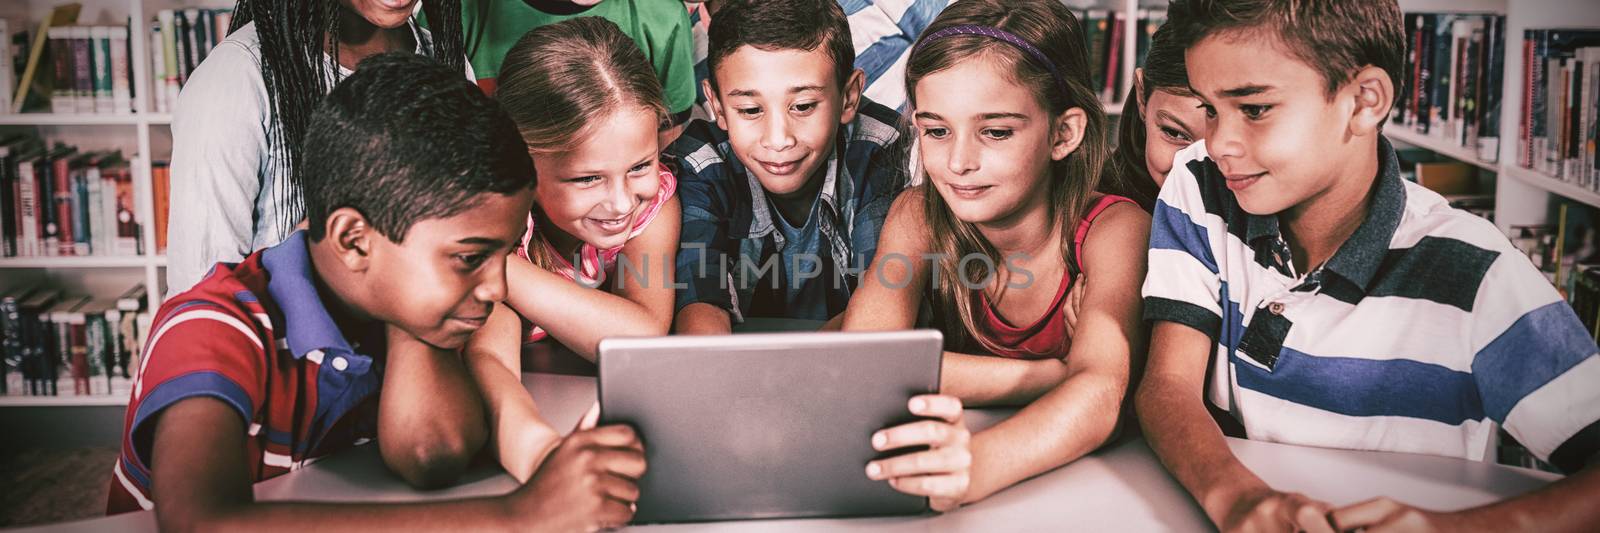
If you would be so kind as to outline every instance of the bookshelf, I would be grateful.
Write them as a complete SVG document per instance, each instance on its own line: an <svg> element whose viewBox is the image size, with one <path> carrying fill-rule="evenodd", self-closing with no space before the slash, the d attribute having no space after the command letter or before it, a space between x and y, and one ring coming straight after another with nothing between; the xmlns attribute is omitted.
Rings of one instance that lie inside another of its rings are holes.
<svg viewBox="0 0 1600 533"><path fill-rule="evenodd" d="M232 0L28 0L0 3L0 18L4 18L13 32L37 33L39 24L55 7L73 2L83 5L77 23L87 25L112 26L127 25L130 37L128 59L131 63L132 112L119 114L0 113L0 132L32 134L49 142L61 141L90 150L120 150L129 160L134 188L134 215L139 224L144 249L137 255L115 255L12 257L0 258L0 291L22 286L48 285L98 297L115 297L130 286L141 283L146 287L144 302L150 312L160 307L163 295L166 259L156 249L152 176L152 162L170 158L170 113L153 113L148 42L149 21L158 10L185 7L232 7ZM0 396L0 407L122 406L128 402L127 393L106 395L64 396Z"/></svg>
<svg viewBox="0 0 1600 533"><path fill-rule="evenodd" d="M150 116L148 38L131 38L129 59L133 69L133 114L0 113L0 126L34 127L41 138L63 137L78 140L88 139L90 145L121 149L130 160L135 190L135 215L140 224L144 246L143 254L130 256L13 257L0 259L0 272L7 278L21 280L31 276L18 275L17 270L43 270L45 279L81 289L94 284L85 279L101 276L96 270L142 270L141 280L147 289L146 302L150 309L159 308L165 261L155 250L154 213L150 176L152 156L150 127L170 123L170 115ZM85 24L115 24L125 20L132 36L146 36L145 0L79 1L84 6L78 21ZM35 34L39 22L55 7L70 1L34 1L16 4L0 12L9 22L14 31L24 30Z"/></svg>
<svg viewBox="0 0 1600 533"><path fill-rule="evenodd" d="M1517 156L1523 85L1522 75L1524 59L1520 49L1524 30L1540 28L1600 27L1600 9L1596 9L1593 0L1399 0L1401 10L1407 12L1491 13L1506 16L1504 36L1507 40L1503 78L1499 132L1500 144L1496 162L1481 161L1473 149L1458 147L1437 137L1423 135L1402 127L1386 126L1385 133L1391 140L1437 153L1495 173L1495 224L1505 232L1512 226L1548 223L1548 205L1552 195L1600 208L1600 193L1518 165Z"/></svg>

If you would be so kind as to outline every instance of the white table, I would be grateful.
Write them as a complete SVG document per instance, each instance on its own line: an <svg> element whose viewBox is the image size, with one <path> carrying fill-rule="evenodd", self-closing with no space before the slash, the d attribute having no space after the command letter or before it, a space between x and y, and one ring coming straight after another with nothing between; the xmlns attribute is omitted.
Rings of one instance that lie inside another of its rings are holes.
<svg viewBox="0 0 1600 533"><path fill-rule="evenodd" d="M982 531L1036 531L1072 529L1094 531L1193 531L1210 529L1209 522L1181 487L1168 475L1141 439L1127 439L1085 458L1012 487L978 503L942 515L848 519L746 521L637 527L649 531L788 531L793 530ZM1241 460L1274 487L1304 493L1337 506L1387 495L1429 509L1456 510L1527 492L1558 478L1554 475L1525 469L1432 456L1311 448L1229 439L1228 443ZM515 482L505 473L488 466L471 471L458 486L426 493L413 490L387 471L372 444L321 460L299 471L257 484L254 493L261 500L305 499L380 502L396 502L502 494L514 488ZM594 378L546 374L524 374L523 381L550 422L559 428L570 428L595 399ZM155 531L153 513L142 512L36 528L41 531ZM973 410L968 419L975 429L991 425L1004 417L1008 411Z"/></svg>

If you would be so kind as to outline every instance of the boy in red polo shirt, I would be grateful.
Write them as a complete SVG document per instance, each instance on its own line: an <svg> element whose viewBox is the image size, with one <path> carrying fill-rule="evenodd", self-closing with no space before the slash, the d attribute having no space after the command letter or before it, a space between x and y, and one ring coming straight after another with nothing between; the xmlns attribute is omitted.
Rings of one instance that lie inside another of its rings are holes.
<svg viewBox="0 0 1600 533"><path fill-rule="evenodd" d="M329 95L310 126L298 171L307 172L303 195L310 227L236 264L219 264L198 286L167 301L157 314L126 415L122 452L114 469L108 512L153 509L163 531L243 527L280 530L310 526L344 529L543 527L590 529L626 523L644 467L642 448L630 427L616 426L574 432L554 451L528 484L503 497L407 505L253 502L251 484L297 469L312 460L375 438L387 466L415 485L435 485L455 479L486 438L481 400L456 353L505 295L504 258L519 238L533 199L532 167L515 126L499 106L454 72L413 53L371 58ZM434 348L412 358L385 358L389 342L422 342Z"/></svg>

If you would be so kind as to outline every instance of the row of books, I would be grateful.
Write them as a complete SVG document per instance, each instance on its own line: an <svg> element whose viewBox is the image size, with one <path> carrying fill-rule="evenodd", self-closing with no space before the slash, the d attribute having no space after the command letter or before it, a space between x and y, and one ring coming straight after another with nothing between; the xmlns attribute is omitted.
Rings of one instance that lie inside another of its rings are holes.
<svg viewBox="0 0 1600 533"><path fill-rule="evenodd" d="M1405 18L1407 50L1401 85L1391 119L1395 124L1476 152L1478 159L1489 162L1498 161L1499 131L1505 46L1505 17L1497 15L1437 13L1406 13Z"/></svg>
<svg viewBox="0 0 1600 533"><path fill-rule="evenodd" d="M76 26L80 8L76 3L56 7L38 26L32 37L24 28L12 29L8 21L0 18L0 112L41 112L83 114L131 114L135 98L133 39L147 39L150 65L150 109L165 114L174 108L179 88L210 51L223 41L232 20L232 9L191 9L160 10L150 22L148 35L133 35L129 26Z"/></svg>
<svg viewBox="0 0 1600 533"><path fill-rule="evenodd" d="M95 298L73 294L50 287L18 287L0 295L0 379L0 394L11 396L127 396L131 390L132 376L137 370L140 348L149 330L150 315L145 304L145 288L141 283L115 298Z"/></svg>
<svg viewBox="0 0 1600 533"><path fill-rule="evenodd" d="M1523 90L1519 128L1518 165L1549 175L1591 190L1600 191L1600 161L1596 157L1596 132L1600 125L1597 109L1600 105L1600 29L1531 29L1525 31L1521 50L1524 55Z"/></svg>
<svg viewBox="0 0 1600 533"><path fill-rule="evenodd" d="M1122 85L1121 71L1125 60L1123 55L1127 18L1129 14L1117 10L1097 9L1078 10L1075 14L1082 23L1086 48L1090 62L1092 86L1102 101L1115 101L1121 99L1126 88ZM1166 20L1166 11L1141 9L1134 13L1136 37L1136 65L1142 65L1148 50L1151 36Z"/></svg>
<svg viewBox="0 0 1600 533"><path fill-rule="evenodd" d="M153 85L151 106L157 113L167 113L176 107L179 90L190 74L204 59L214 47L221 43L226 35L232 19L232 9L192 9L160 10L151 25L149 45Z"/></svg>
<svg viewBox="0 0 1600 533"><path fill-rule="evenodd" d="M50 98L50 111L59 114L127 114L132 112L132 66L129 60L131 49L128 26L66 26L49 28L47 46L52 68L53 82Z"/></svg>
<svg viewBox="0 0 1600 533"><path fill-rule="evenodd" d="M131 163L118 152L83 151L59 143L50 148L34 137L14 137L0 142L0 239L5 257L108 255L137 255L143 253L141 223L135 215L135 191Z"/></svg>

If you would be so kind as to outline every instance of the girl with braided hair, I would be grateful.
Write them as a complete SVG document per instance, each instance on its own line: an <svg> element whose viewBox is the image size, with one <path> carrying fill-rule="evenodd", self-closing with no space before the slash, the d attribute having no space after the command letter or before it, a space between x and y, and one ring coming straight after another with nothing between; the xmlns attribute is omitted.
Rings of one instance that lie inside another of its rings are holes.
<svg viewBox="0 0 1600 533"><path fill-rule="evenodd" d="M363 58L385 52L411 50L434 58L472 79L465 58L460 28L461 0L239 0L228 36L189 76L179 97L172 125L170 248L167 275L168 295L184 291L200 281L216 262L238 262L252 252L279 243L304 217L299 185L318 176L294 172L300 142L316 105L337 82L350 74ZM420 1L433 32L420 28L413 17Z"/></svg>

